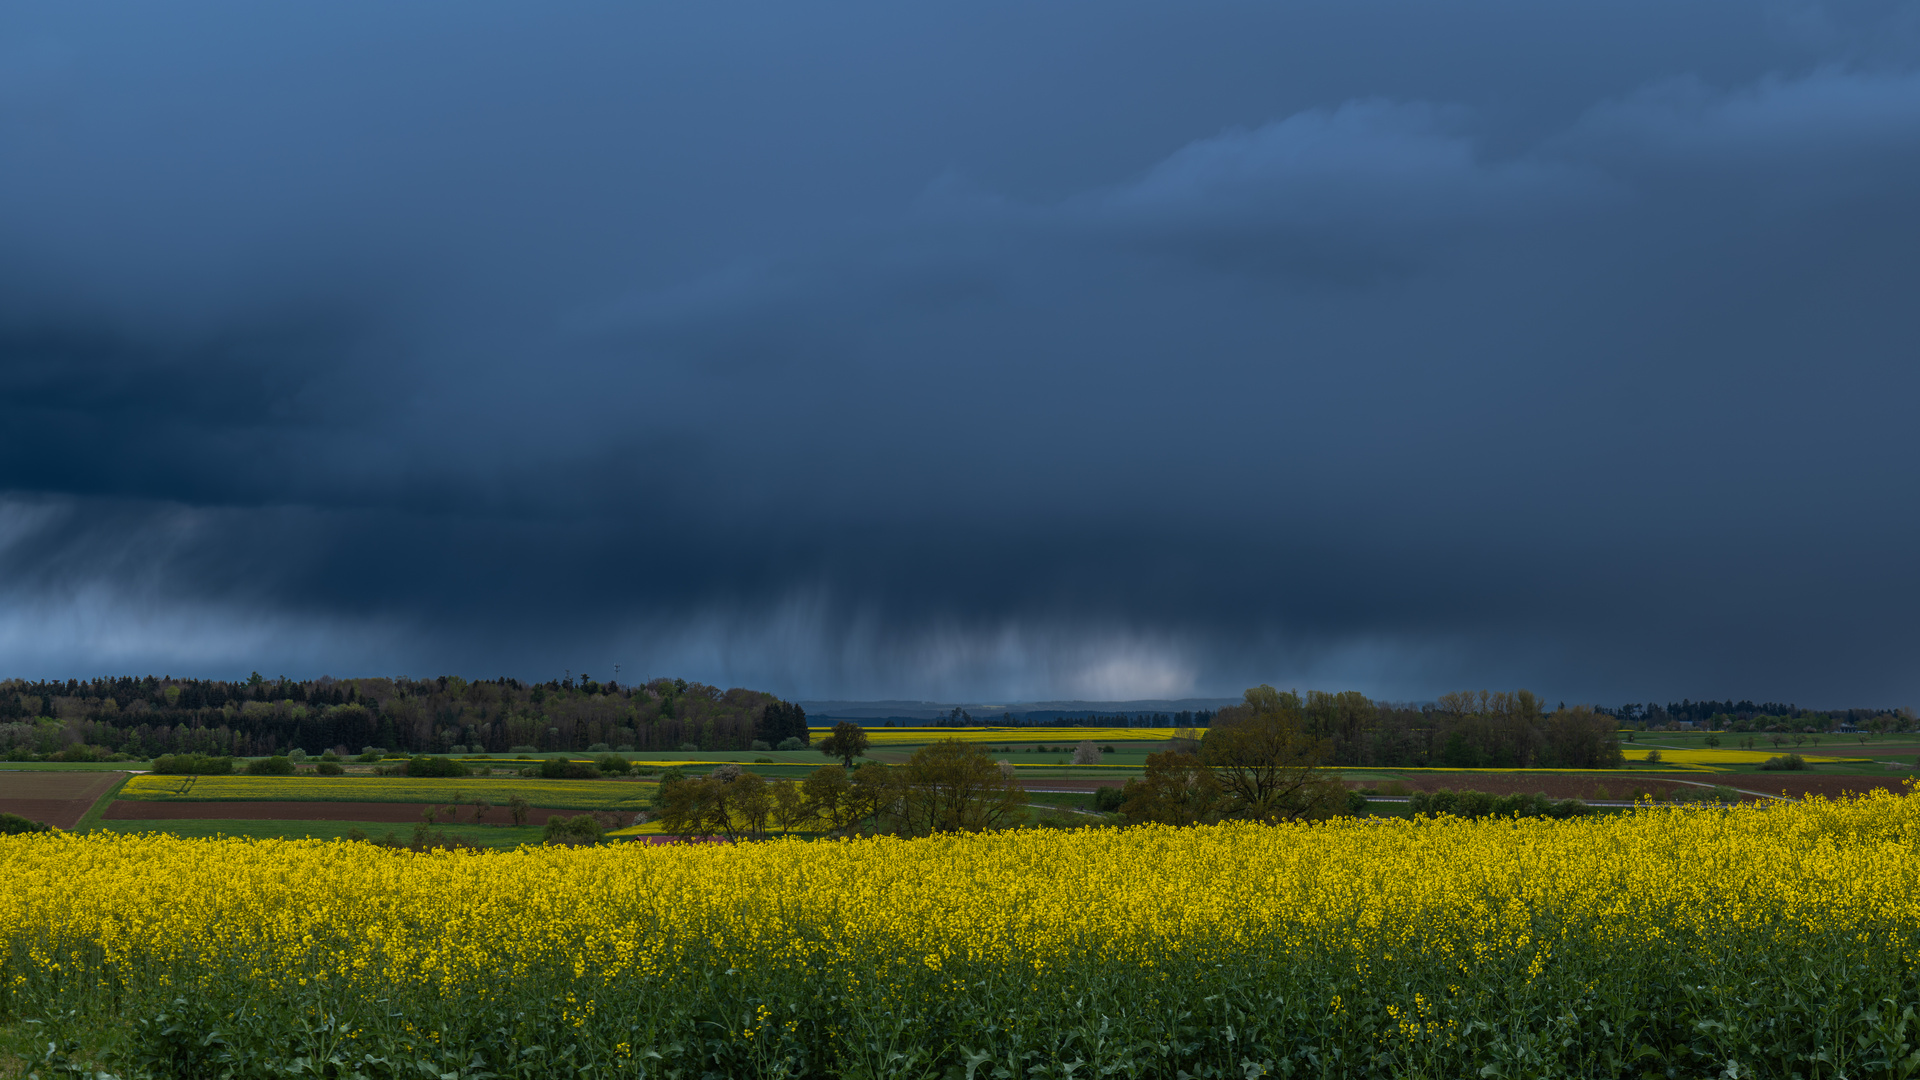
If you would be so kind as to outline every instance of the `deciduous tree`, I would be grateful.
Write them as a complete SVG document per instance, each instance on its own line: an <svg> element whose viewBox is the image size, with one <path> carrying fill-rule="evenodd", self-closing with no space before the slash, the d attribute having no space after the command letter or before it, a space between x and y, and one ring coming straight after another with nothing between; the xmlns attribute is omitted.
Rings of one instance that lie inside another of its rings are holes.
<svg viewBox="0 0 1920 1080"><path fill-rule="evenodd" d="M918 750L904 768L905 791L900 810L905 831L914 836L957 831L978 832L1011 824L1021 817L1028 800L1025 790L978 746L961 740L942 740Z"/></svg>
<svg viewBox="0 0 1920 1080"><path fill-rule="evenodd" d="M1143 776L1126 782L1119 810L1130 822L1188 825L1218 821L1224 794L1212 770L1194 754L1171 750L1149 755Z"/></svg>
<svg viewBox="0 0 1920 1080"><path fill-rule="evenodd" d="M1329 817L1345 811L1348 795L1336 771L1320 768L1332 750L1331 739L1310 737L1303 729L1299 696L1264 685L1246 691L1244 704L1219 711L1201 744L1201 762L1212 769L1224 796L1222 817L1269 822Z"/></svg>
<svg viewBox="0 0 1920 1080"><path fill-rule="evenodd" d="M825 756L842 758L843 767L851 769L854 760L868 749L869 738L864 728L849 721L842 721L837 723L829 736L821 741L818 748Z"/></svg>

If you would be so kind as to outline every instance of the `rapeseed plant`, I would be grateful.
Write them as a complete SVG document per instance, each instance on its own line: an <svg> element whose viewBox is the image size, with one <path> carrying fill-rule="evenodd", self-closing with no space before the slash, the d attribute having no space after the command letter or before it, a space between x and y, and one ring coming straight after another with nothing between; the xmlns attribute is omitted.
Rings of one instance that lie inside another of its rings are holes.
<svg viewBox="0 0 1920 1080"><path fill-rule="evenodd" d="M474 852L406 852L353 843L44 835L0 839L0 967L5 1019L105 1024L128 1061L157 1075L268 1074L297 1060L347 1062L333 1074L688 1075L1250 1076L1665 1075L1910 1075L1920 1064L1913 1010L1920 943L1920 797L1881 795L1767 807L1651 809L1568 820L1341 819L1316 824L1063 830L730 845L564 847Z"/></svg>

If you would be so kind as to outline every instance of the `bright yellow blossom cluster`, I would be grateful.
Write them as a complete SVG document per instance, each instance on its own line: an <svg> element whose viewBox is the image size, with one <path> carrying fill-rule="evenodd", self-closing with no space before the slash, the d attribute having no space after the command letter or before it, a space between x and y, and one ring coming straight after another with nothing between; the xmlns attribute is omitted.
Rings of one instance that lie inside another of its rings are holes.
<svg viewBox="0 0 1920 1080"><path fill-rule="evenodd" d="M1389 1073L1513 1053L1551 1074L1603 1074L1665 1038L1733 1057L1827 1036L1751 1025L1780 1015L1773 983L1826 1010L1831 1034L1912 987L1920 928L1920 797L1879 794L1857 800L1713 809L1655 809L1566 820L1345 819L1310 825L1019 831L943 837L413 853L351 843L48 835L0 839L0 950L10 1018L108 1000L132 1009L178 997L282 1003L305 1029L371 1001L435 1036L437 1046L486 1039L479 1016L547 1016L577 1044L601 1039L609 1062L649 1059L638 1047L675 1047L773 1076L850 1069L859 1054L915 1054L962 1065L974 1052L1100 1060L1123 1044L1092 1032L1127 1030L1147 1076L1218 1053L1279 1065L1291 1053L1369 1055ZM325 1030L368 1029L371 1014Z"/></svg>

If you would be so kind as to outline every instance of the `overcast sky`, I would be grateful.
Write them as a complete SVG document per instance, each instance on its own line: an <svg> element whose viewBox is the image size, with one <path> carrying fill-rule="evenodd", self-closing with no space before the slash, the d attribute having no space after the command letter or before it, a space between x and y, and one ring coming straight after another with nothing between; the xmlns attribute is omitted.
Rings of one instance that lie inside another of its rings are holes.
<svg viewBox="0 0 1920 1080"><path fill-rule="evenodd" d="M1257 681L1421 700L1452 689L1529 687L1555 701L1752 697L1813 705L1920 704L1920 427L1920 5L1872 0L1309 0L1215 3L423 3L7 3L0 18L0 675L265 674L672 675L805 697L1012 700L1230 695Z"/></svg>

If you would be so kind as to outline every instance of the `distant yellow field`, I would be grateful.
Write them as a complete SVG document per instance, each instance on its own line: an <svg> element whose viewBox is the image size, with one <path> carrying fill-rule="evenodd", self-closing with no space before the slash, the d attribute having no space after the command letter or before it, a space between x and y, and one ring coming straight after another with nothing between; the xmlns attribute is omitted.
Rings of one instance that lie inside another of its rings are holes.
<svg viewBox="0 0 1920 1080"><path fill-rule="evenodd" d="M1668 764L1692 766L1736 765L1758 765L1771 758L1783 755L1789 751L1772 751L1725 749L1672 749L1661 747L1631 747L1624 750L1628 761L1645 761L1650 750L1658 750L1661 761ZM1808 755L1802 754L1809 763L1829 764L1865 760L1863 759Z"/></svg>
<svg viewBox="0 0 1920 1080"><path fill-rule="evenodd" d="M1174 728L1082 727L982 727L960 728L941 727L879 728L868 727L866 731L871 745L877 747L890 745L921 744L951 739L982 743L1052 743L1073 744L1082 741L1093 741L1100 744L1120 742L1164 742L1173 738ZM811 728L815 741L831 734L831 728Z"/></svg>

